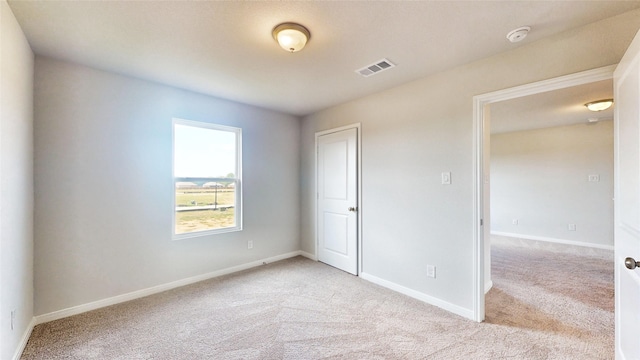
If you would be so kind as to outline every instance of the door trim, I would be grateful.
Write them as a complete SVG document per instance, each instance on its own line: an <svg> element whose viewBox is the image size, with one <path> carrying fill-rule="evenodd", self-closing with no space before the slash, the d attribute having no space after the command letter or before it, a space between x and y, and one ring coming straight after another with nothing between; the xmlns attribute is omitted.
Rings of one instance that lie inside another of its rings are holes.
<svg viewBox="0 0 640 360"><path fill-rule="evenodd" d="M318 175L317 171L318 167L318 140L320 136L351 129L356 129L356 136L357 142L356 147L357 155L356 153L357 164L356 169L357 209L358 207L357 216L357 275L361 274L363 269L362 248L362 192L361 145L361 122L321 131L315 133L314 156L314 190L315 194L313 211L314 215L314 231L315 239L314 243L315 247L315 253L314 260L318 261L318 248L319 240L317 215L318 217Z"/></svg>
<svg viewBox="0 0 640 360"><path fill-rule="evenodd" d="M473 319L478 322L484 321L485 317L484 247L485 243L481 221L484 217L483 210L485 202L483 191L484 168L483 170L484 150L483 138L486 131L490 131L489 127L485 127L485 107L492 103L541 93L600 81L612 79L616 64L532 83L479 95L473 97L473 171L474 177L473 200L473 241L474 245L473 254L473 276L474 280Z"/></svg>

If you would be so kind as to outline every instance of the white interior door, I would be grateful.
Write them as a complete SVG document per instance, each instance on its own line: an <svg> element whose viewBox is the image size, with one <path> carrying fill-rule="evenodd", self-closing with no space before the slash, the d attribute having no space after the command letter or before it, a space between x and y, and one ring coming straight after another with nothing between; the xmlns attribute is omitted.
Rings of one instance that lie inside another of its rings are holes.
<svg viewBox="0 0 640 360"><path fill-rule="evenodd" d="M615 291L616 359L621 360L640 359L640 268L635 267L635 261L640 260L640 31L636 36L614 73L614 89L615 109L614 114L616 142L615 157L615 233L614 237L615 259ZM628 261L628 269L625 263L626 258L634 258L634 262Z"/></svg>
<svg viewBox="0 0 640 360"><path fill-rule="evenodd" d="M318 145L317 152L317 212L318 260L327 264L356 275L358 271L357 240L358 225L357 170L357 128L349 129L322 135L317 138Z"/></svg>

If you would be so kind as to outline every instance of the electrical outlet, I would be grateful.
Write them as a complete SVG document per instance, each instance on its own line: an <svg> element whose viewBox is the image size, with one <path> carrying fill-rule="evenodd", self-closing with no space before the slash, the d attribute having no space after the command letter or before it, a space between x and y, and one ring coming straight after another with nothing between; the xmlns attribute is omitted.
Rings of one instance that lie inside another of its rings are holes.
<svg viewBox="0 0 640 360"><path fill-rule="evenodd" d="M513 219L512 222L513 225L517 225L519 224L519 220L517 219Z"/></svg>
<svg viewBox="0 0 640 360"><path fill-rule="evenodd" d="M431 278L436 278L436 267L433 265L427 265L427 276Z"/></svg>
<svg viewBox="0 0 640 360"><path fill-rule="evenodd" d="M17 310L12 310L11 312L10 329L13 330L14 330L15 317L16 311Z"/></svg>
<svg viewBox="0 0 640 360"><path fill-rule="evenodd" d="M576 224L568 224L568 231L576 231Z"/></svg>
<svg viewBox="0 0 640 360"><path fill-rule="evenodd" d="M588 175L588 181L591 182L599 182L600 180L599 175L595 174L597 175Z"/></svg>
<svg viewBox="0 0 640 360"><path fill-rule="evenodd" d="M252 249L253 247L253 241L251 240L250 239L247 243L247 247L248 249Z"/></svg>

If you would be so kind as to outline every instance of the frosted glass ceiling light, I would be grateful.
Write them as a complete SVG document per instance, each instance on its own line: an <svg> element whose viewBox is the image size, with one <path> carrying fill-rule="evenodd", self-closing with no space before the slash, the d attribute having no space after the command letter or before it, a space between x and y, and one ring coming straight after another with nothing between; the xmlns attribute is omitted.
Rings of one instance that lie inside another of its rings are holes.
<svg viewBox="0 0 640 360"><path fill-rule="evenodd" d="M274 38L284 50L291 52L296 52L302 50L310 38L310 32L304 26L294 23L283 23L273 28L273 36Z"/></svg>
<svg viewBox="0 0 640 360"><path fill-rule="evenodd" d="M612 106L613 102L613 99L603 99L605 100L600 100L587 103L584 105L591 111L595 111L593 112L601 111L605 110Z"/></svg>

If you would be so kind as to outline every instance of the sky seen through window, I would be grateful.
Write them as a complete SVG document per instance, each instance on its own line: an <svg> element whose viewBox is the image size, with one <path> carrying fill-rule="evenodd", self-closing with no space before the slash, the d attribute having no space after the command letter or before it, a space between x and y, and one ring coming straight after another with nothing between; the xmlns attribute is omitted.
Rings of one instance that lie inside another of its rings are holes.
<svg viewBox="0 0 640 360"><path fill-rule="evenodd" d="M175 124L174 139L175 143L174 148L174 177L225 177L230 173L235 173L236 169L235 156L229 156L235 153L236 141L236 134L232 132L177 124Z"/></svg>

